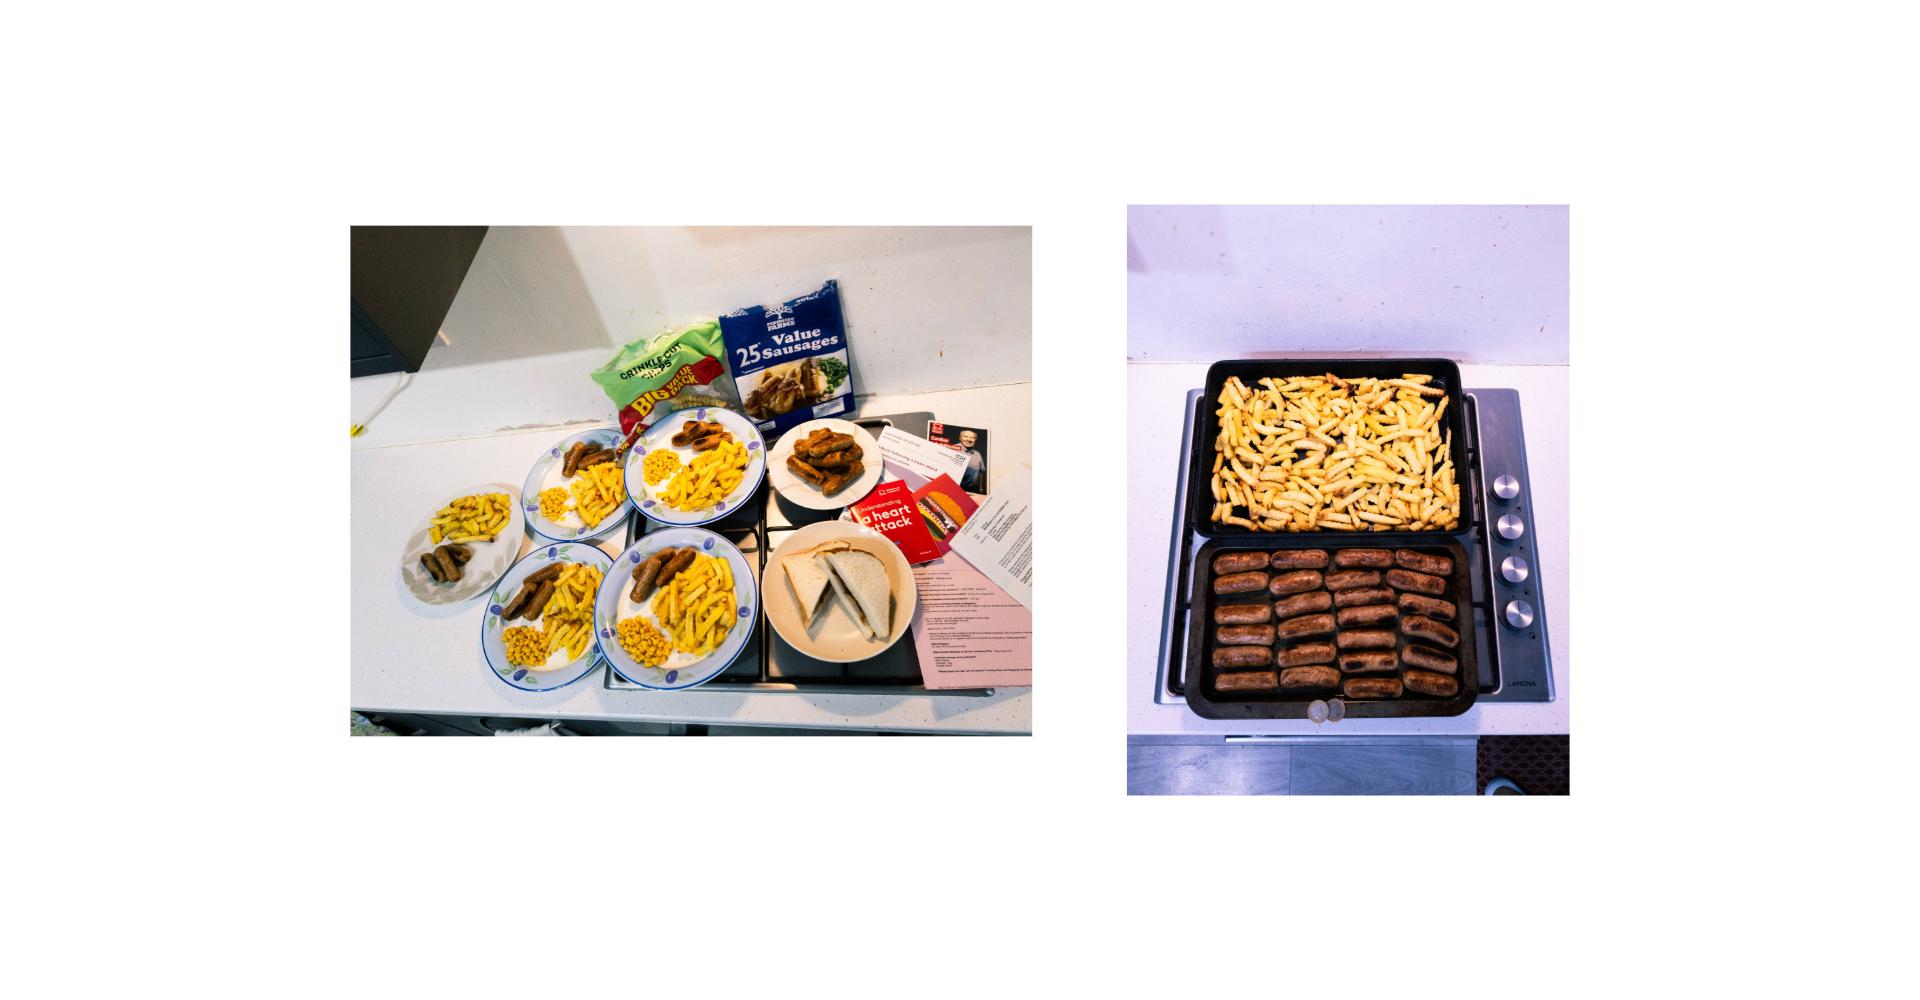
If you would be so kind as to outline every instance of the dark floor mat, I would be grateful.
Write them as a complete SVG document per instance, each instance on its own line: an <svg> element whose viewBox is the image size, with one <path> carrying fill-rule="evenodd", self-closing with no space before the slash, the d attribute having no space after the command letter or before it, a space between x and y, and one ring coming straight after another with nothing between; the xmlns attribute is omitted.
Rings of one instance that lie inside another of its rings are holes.
<svg viewBox="0 0 1920 1000"><path fill-rule="evenodd" d="M1482 736L1477 742L1477 789L1483 792L1489 782L1496 778L1508 778L1528 795L1566 795L1570 793L1569 764L1569 735L1519 735L1515 736Z"/></svg>

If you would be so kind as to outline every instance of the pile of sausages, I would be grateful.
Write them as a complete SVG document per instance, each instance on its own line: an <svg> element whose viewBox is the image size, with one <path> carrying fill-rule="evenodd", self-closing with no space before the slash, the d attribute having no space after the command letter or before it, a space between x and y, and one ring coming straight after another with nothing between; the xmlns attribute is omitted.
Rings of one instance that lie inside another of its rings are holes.
<svg viewBox="0 0 1920 1000"><path fill-rule="evenodd" d="M1213 594L1224 599L1213 604L1215 691L1226 693L1335 689L1348 699L1399 698L1405 691L1450 698L1459 692L1457 649L1461 639L1453 626L1459 609L1444 597L1454 568L1451 556L1408 549L1344 548L1225 552L1213 559ZM1237 595L1258 596L1252 601L1230 600Z"/></svg>

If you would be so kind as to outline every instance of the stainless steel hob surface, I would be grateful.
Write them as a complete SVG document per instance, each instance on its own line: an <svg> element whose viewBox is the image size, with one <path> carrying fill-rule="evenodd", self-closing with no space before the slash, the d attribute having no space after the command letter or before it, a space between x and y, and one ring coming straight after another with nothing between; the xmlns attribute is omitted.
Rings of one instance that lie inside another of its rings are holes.
<svg viewBox="0 0 1920 1000"><path fill-rule="evenodd" d="M1554 697L1548 637L1531 515L1532 506L1518 392L1512 389L1465 389L1467 416L1474 635L1482 673L1477 703L1551 702ZM1186 601L1192 551L1205 540L1185 528L1188 478L1184 461L1178 466L1174 511L1154 697L1158 704L1184 706L1181 654L1191 613ZM1180 456L1188 456L1202 416L1202 389L1187 393Z"/></svg>

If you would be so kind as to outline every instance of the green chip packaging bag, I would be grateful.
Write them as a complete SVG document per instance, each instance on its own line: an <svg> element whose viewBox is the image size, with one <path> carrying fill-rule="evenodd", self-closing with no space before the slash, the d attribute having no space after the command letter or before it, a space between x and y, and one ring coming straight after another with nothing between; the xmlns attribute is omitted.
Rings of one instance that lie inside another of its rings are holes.
<svg viewBox="0 0 1920 1000"><path fill-rule="evenodd" d="M740 406L733 382L723 358L723 340L718 321L706 320L663 333L647 341L635 341L625 346L609 362L592 372L592 378L618 407L621 431L628 441L673 412L707 406L717 406L737 410Z"/></svg>

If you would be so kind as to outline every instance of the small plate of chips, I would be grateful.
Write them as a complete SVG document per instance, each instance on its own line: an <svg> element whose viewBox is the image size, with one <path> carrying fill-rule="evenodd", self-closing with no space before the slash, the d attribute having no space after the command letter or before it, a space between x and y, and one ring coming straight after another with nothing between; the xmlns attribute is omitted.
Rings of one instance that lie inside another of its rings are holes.
<svg viewBox="0 0 1920 1000"><path fill-rule="evenodd" d="M606 552L588 543L555 543L536 550L514 565L493 589L481 622L481 648L491 672L508 686L527 691L548 691L567 686L590 673L604 661L597 637L594 600L603 578L612 575L613 562Z"/></svg>
<svg viewBox="0 0 1920 1000"><path fill-rule="evenodd" d="M524 536L524 522L512 499L513 487L500 483L476 484L449 494L409 532L399 566L402 584L411 596L426 605L444 606L462 603L484 592L514 563Z"/></svg>
<svg viewBox="0 0 1920 1000"><path fill-rule="evenodd" d="M665 525L683 526L707 524L733 513L752 496L766 474L765 445L754 423L735 411L714 407L680 411L668 415L642 433L625 458L626 489L646 517Z"/></svg>
<svg viewBox="0 0 1920 1000"><path fill-rule="evenodd" d="M618 557L603 579L595 603L595 620L600 647L612 670L631 683L656 690L677 690L699 686L721 673L741 654L757 623L759 594L752 566L734 544L711 530L678 526L648 533Z"/></svg>
<svg viewBox="0 0 1920 1000"><path fill-rule="evenodd" d="M582 540L596 538L625 523L625 515L633 505L616 453L621 436L616 428L603 428L572 435L540 454L520 491L519 506L532 530L544 538L559 540Z"/></svg>

